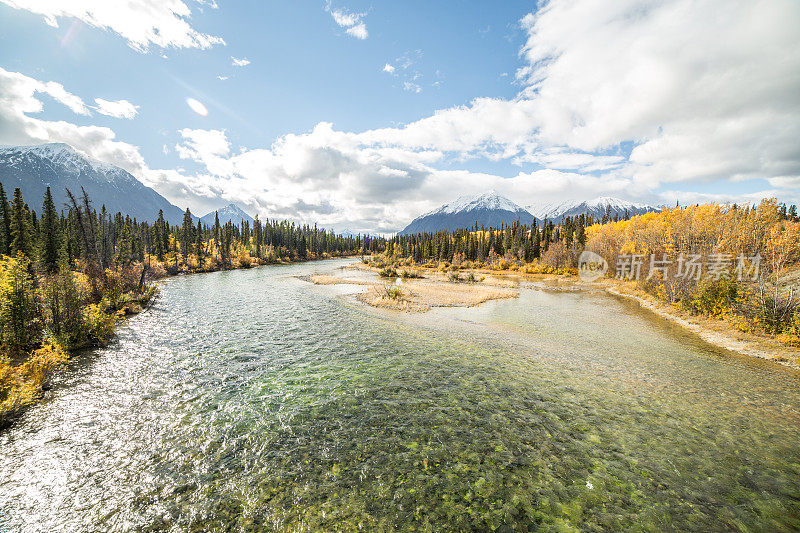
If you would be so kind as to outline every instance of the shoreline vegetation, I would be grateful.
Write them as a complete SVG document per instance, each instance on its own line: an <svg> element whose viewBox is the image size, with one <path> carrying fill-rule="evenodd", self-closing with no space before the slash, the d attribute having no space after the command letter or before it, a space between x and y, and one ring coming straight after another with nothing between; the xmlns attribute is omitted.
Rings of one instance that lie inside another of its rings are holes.
<svg viewBox="0 0 800 533"><path fill-rule="evenodd" d="M182 225L169 226L160 212L155 223L141 222L119 213L112 215L103 208L96 210L84 190L79 198L68 190L69 203L59 212L47 187L40 216L30 208L17 187L10 203L0 182L0 429L8 425L29 406L41 398L53 374L69 360L71 353L84 348L105 346L113 337L118 321L145 309L158 294L157 280L175 275L218 271L358 255L382 244L367 237L342 236L314 227L297 225L286 221L261 221L221 224L218 217L212 227L196 222L187 208Z"/></svg>
<svg viewBox="0 0 800 533"><path fill-rule="evenodd" d="M721 349L778 363L800 371L800 350L773 337L753 332L744 332L730 327L730 323L723 319L693 314L660 300L628 281L606 278L591 282L583 282L572 272L529 273L522 270L495 270L487 268L459 270L460 278L456 286L450 276L446 276L437 268L417 266L414 271L428 287L438 287L426 291L427 301L420 305L416 286L405 282L399 287L399 292L391 292L391 285L362 280L354 280L332 276L311 276L310 281L320 285L339 284L363 285L368 287L368 292L356 294L356 300L374 307L407 312L424 312L433 307L469 307L493 300L518 296L518 290L508 289L508 294L495 294L481 283L490 278L489 283L496 285L505 281L509 287L519 287L522 282L537 284L536 288L569 290L600 291L635 304L639 307L690 332L709 344ZM459 298L458 293L464 284L468 284L473 293L483 296L474 300ZM357 264L352 267L378 274L383 269L367 264ZM472 274L474 281L467 281Z"/></svg>
<svg viewBox="0 0 800 533"><path fill-rule="evenodd" d="M772 198L754 206L708 204L673 208L621 220L594 220L590 217L566 218L558 227L551 221L492 229L478 228L433 234L404 235L390 238L383 253L363 258L361 267L372 271L389 282L383 289L374 287L357 299L374 306L407 311L419 311L413 291L403 289L408 277L434 277L456 289L463 284L478 287L481 277L513 276L522 279L565 279L574 282L575 287L598 288L616 296L626 298L688 330L720 348L800 368L800 219L795 206L788 208ZM604 276L589 284L578 280L578 258L583 251L591 251L605 259L609 267ZM704 258L688 276L682 258ZM631 269L631 257L652 258L653 263L644 258L634 273ZM404 285L391 286L399 278Z"/></svg>
<svg viewBox="0 0 800 533"><path fill-rule="evenodd" d="M347 280L331 276L310 276L315 284L352 283L369 286L355 298L369 305L407 312L422 312L437 306L473 306L491 300L517 297L520 280L566 280L578 288L596 288L633 301L720 347L800 369L800 222L795 205L789 209L772 198L754 206L708 204L673 208L621 220L586 216L538 223L390 237L346 236L285 221L247 222L203 225L186 210L182 224L170 226L161 213L154 224L95 209L84 190L79 198L67 191L71 202L58 212L47 189L40 216L28 206L17 188L10 203L0 183L0 429L41 396L51 375L68 361L71 350L105 345L113 336L118 319L140 312L159 294L155 281L170 276L339 257L361 256L353 267L375 272L384 283ZM651 277L646 261L636 279L615 279L614 268L628 255L748 257L747 273L754 271L753 257L759 257L760 276L741 280L728 271L716 276L682 277L674 265ZM585 251L596 252L611 265L605 277L591 283L578 282L578 256Z"/></svg>

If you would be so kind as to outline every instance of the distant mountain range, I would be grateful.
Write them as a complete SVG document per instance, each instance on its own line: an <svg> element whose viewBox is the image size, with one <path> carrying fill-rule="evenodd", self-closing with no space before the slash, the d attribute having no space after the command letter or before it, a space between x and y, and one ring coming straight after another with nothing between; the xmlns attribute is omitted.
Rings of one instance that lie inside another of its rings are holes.
<svg viewBox="0 0 800 533"><path fill-rule="evenodd" d="M160 209L164 214L165 220L172 224L182 224L184 211L171 203L153 189L146 186L122 168L95 160L86 156L63 142L29 146L0 147L0 180L10 198L15 188L19 187L31 208L39 211L46 187L50 187L58 210L67 202L66 187L78 197L81 193L81 185L86 190L94 206L98 210L104 205L110 213L120 212L140 220L156 221ZM212 211L200 219L206 225L213 225L218 211L221 225L231 220L238 225L242 221L253 222L253 218L235 204L230 204L216 211Z"/></svg>
<svg viewBox="0 0 800 533"><path fill-rule="evenodd" d="M566 217L574 217L583 214L588 214L600 221L606 214L610 220L615 217L624 218L626 214L631 217L662 209L651 205L637 203L606 196L602 196L592 200L583 201L577 200L572 200L556 203L545 203L527 206L528 211L541 221L546 219L557 222Z"/></svg>
<svg viewBox="0 0 800 533"><path fill-rule="evenodd" d="M140 220L156 221L159 210L163 210L165 219L171 224L178 224L182 221L183 211L152 189L146 186L122 168L86 157L67 144L52 143L32 146L0 147L0 178L9 199L15 188L20 187L26 202L36 211L40 210L46 188L50 187L57 209L62 209L67 200L65 188L69 188L78 197L81 193L81 185L85 188L95 208L99 210L104 205L110 213L120 212Z"/></svg>
<svg viewBox="0 0 800 533"><path fill-rule="evenodd" d="M400 234L432 233L440 231L452 231L472 227L476 224L480 227L498 227L503 224L510 225L517 221L523 224L531 224L534 218L530 213L510 200L500 195L495 190L473 197L465 196L413 220Z"/></svg>
<svg viewBox="0 0 800 533"><path fill-rule="evenodd" d="M400 234L431 233L475 227L476 222L479 227L498 227L502 225L510 225L518 221L523 224L531 224L535 218L540 223L546 219L558 223L564 218L588 214L599 220L606 214L609 219L640 215L652 211L661 211L658 207L635 203L611 197L601 197L587 201L571 201L530 206L526 209L494 191L490 191L477 196L465 196L413 220Z"/></svg>
<svg viewBox="0 0 800 533"><path fill-rule="evenodd" d="M210 212L199 219L205 226L213 226L215 222L215 214L218 213L220 225L225 225L228 221L238 225L243 221L247 221L252 225L255 219L236 205L232 203L218 210Z"/></svg>

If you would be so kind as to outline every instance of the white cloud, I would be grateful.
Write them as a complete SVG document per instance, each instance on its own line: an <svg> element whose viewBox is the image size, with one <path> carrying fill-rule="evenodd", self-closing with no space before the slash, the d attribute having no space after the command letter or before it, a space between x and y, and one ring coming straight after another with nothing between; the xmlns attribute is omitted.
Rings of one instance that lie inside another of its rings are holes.
<svg viewBox="0 0 800 533"><path fill-rule="evenodd" d="M418 84L411 82L405 81L407 82L403 82L403 87L405 91L416 93L418 94L422 92L422 87Z"/></svg>
<svg viewBox="0 0 800 533"><path fill-rule="evenodd" d="M245 58L238 58L231 56L232 65L238 67L243 67L248 65L252 62Z"/></svg>
<svg viewBox="0 0 800 533"><path fill-rule="evenodd" d="M382 71L394 77L398 77L402 88L406 91L416 93L422 92L421 80L423 76L417 69L411 69L422 57L422 50L419 49L411 51L407 51L395 59L393 63L386 63ZM435 74L437 78L441 78L440 70L436 70ZM432 86L439 86L441 82L432 83Z"/></svg>
<svg viewBox="0 0 800 533"><path fill-rule="evenodd" d="M63 120L50 121L30 116L43 112L44 102L37 97L37 93L48 94L80 115L89 115L88 109L80 98L68 92L59 84L52 82L42 82L19 73L10 72L0 68L0 144L15 145L37 144L51 142L64 142L93 158L119 166L130 172L148 186L154 186L170 200L179 205L205 206L210 207L216 205L221 191L216 191L211 199L201 194L210 194L211 189L201 187L200 178L187 176L172 170L150 169L136 146L116 140L116 133L111 128L95 126L80 126Z"/></svg>
<svg viewBox="0 0 800 533"><path fill-rule="evenodd" d="M350 13L335 9L330 11L335 21L339 26L344 27L350 27L355 25L359 23L361 19L362 15L358 14Z"/></svg>
<svg viewBox="0 0 800 533"><path fill-rule="evenodd" d="M366 13L355 13L340 9L333 9L329 0L326 5L326 11L330 12L336 24L345 29L346 34L361 40L367 39L369 34L363 19Z"/></svg>
<svg viewBox="0 0 800 533"><path fill-rule="evenodd" d="M47 93L56 100L69 108L77 114L84 115L90 115L89 109L80 98L66 91L61 84L54 82L46 82L48 83L41 84L37 91Z"/></svg>
<svg viewBox="0 0 800 533"><path fill-rule="evenodd" d="M746 179L800 174L800 78L795 73L800 72L800 4L791 0L749 1L720 0L652 2L643 0L606 1L581 0L573 2L550 1L538 12L522 19L529 38L523 52L528 65L518 72L518 79L529 86L522 94L534 104L536 121L531 124L539 143L592 152L629 142L634 144L628 171L634 178L655 186L669 181Z"/></svg>
<svg viewBox="0 0 800 533"><path fill-rule="evenodd" d="M110 101L99 98L95 98L95 102L97 105L95 108L97 112L101 114L118 118L132 119L137 115L139 106L137 106L126 100Z"/></svg>
<svg viewBox="0 0 800 533"><path fill-rule="evenodd" d="M361 40L368 39L368 32L366 26L363 22L345 29L347 34Z"/></svg>
<svg viewBox="0 0 800 533"><path fill-rule="evenodd" d="M43 109L44 103L37 98L37 93L52 94L60 102L65 104L78 114L89 115L88 110L80 98L67 92L61 85L53 82L44 83L19 73L10 72L0 68L0 144L34 144L46 142L65 142L95 158L118 165L136 174L140 174L146 167L143 159L135 146L115 140L115 134L110 128L94 126L80 126L64 121L47 121L28 115L40 113Z"/></svg>
<svg viewBox="0 0 800 533"><path fill-rule="evenodd" d="M494 188L521 204L609 194L645 201L707 199L743 200L772 195L796 201L800 198L800 55L800 5L793 1L687 0L552 0L522 22L528 38L521 55L526 65L516 73L521 92L514 99L478 98L466 105L444 109L403 126L355 132L338 131L329 123L320 123L309 133L282 135L270 147L234 150L224 130L181 130L176 154L202 167L199 174L148 169L135 147L115 141L112 130L39 120L30 116L42 110L36 93L49 94L78 113L89 114L83 102L57 84L51 86L14 73L0 72L0 142L8 142L10 130L31 138L74 141L111 162L119 161L172 200L200 212L221 198L242 203L262 215L372 231L395 231L420 214L456 196ZM452 169L471 157L536 165L511 177ZM334 20L356 27L361 16L337 10ZM388 63L399 73L410 68L411 56ZM714 187L721 192L715 195L690 191ZM747 181L746 186L733 189L731 182ZM399 82L415 84L413 77L400 77Z"/></svg>
<svg viewBox="0 0 800 533"><path fill-rule="evenodd" d="M194 29L189 22L191 11L183 0L130 0L123 2L104 0L0 0L13 8L26 10L43 16L47 24L58 28L58 18L76 18L91 26L115 32L125 39L131 47L139 51L145 51L152 45L163 48L171 47L180 48L196 48L205 49L217 44L225 44L222 38L200 32ZM213 7L217 6L212 2L202 2Z"/></svg>
<svg viewBox="0 0 800 533"><path fill-rule="evenodd" d="M217 78L218 79L222 81L224 81L228 79L228 76L218 75Z"/></svg>

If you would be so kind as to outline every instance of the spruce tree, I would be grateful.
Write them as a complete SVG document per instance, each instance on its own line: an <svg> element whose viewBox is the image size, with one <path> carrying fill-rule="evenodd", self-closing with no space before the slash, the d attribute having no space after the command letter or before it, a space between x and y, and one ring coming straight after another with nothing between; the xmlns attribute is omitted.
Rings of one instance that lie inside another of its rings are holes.
<svg viewBox="0 0 800 533"><path fill-rule="evenodd" d="M578 219L578 223L576 231L576 240L580 247L585 247L587 240L585 229L585 219L584 215L580 215Z"/></svg>
<svg viewBox="0 0 800 533"><path fill-rule="evenodd" d="M11 237L11 231L10 227L11 219L11 212L9 203L5 192L1 182L0 184L0 254L7 255L10 253Z"/></svg>
<svg viewBox="0 0 800 533"><path fill-rule="evenodd" d="M262 257L262 245L264 237L263 229L262 228L262 224L257 215L256 216L254 226L254 237L255 243L256 257L260 260Z"/></svg>
<svg viewBox="0 0 800 533"><path fill-rule="evenodd" d="M43 205L43 214L41 226L41 263L46 272L52 273L58 270L59 265L60 235L60 226L58 216L51 192L50 187L47 187L45 194Z"/></svg>
<svg viewBox="0 0 800 533"><path fill-rule="evenodd" d="M11 241L10 252L15 255L20 253L26 256L30 256L32 251L30 216L27 205L24 202L20 188L16 188L14 192L11 208Z"/></svg>
<svg viewBox="0 0 800 533"><path fill-rule="evenodd" d="M182 238L181 245L183 258L185 262L194 239L194 229L191 212L188 207L184 214L181 234Z"/></svg>
<svg viewBox="0 0 800 533"><path fill-rule="evenodd" d="M165 239L164 232L166 231L164 218L163 214L163 210L159 210L159 214L156 222L154 226L154 242L156 255L159 261L164 261L164 256L169 246L165 246Z"/></svg>
<svg viewBox="0 0 800 533"><path fill-rule="evenodd" d="M204 246L203 237L202 222L198 221L198 224L196 229L195 250L195 254L197 258L198 269L202 269L204 258Z"/></svg>

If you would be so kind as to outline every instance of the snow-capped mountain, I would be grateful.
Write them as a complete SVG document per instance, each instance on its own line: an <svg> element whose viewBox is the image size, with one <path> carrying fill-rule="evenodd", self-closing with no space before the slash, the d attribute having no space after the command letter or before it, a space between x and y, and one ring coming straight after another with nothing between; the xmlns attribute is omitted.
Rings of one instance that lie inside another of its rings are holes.
<svg viewBox="0 0 800 533"><path fill-rule="evenodd" d="M507 198L500 195L494 190L477 196L465 196L415 219L399 233L403 234L430 233L475 227L476 222L479 227L498 227L504 224L509 225L517 221L523 224L531 224L534 218L530 213Z"/></svg>
<svg viewBox="0 0 800 533"><path fill-rule="evenodd" d="M236 205L232 203L223 207L216 211L212 211L201 218L200 221L207 226L212 226L215 222L215 213L218 213L220 225L223 225L230 221L238 225L243 221L247 221L252 225L254 219L247 213Z"/></svg>
<svg viewBox="0 0 800 533"><path fill-rule="evenodd" d="M46 189L49 185L57 208L61 209L67 201L65 188L69 188L76 195L81 195L81 185L86 191L98 211L104 205L111 214L120 212L140 220L156 221L159 210L163 210L165 219L171 223L179 223L182 219L183 211L152 189L146 186L122 168L95 160L86 156L63 142L29 146L0 147L0 178L9 199L15 188L20 187L26 202L35 210L40 211Z"/></svg>
<svg viewBox="0 0 800 533"><path fill-rule="evenodd" d="M650 205L632 202L608 196L601 196L590 201L569 200L564 202L546 203L531 205L526 208L540 221L546 219L557 222L566 217L574 217L583 214L590 214L597 220L601 220L605 214L610 219L617 218L624 218L626 214L631 217L654 211L660 211L661 208Z"/></svg>

